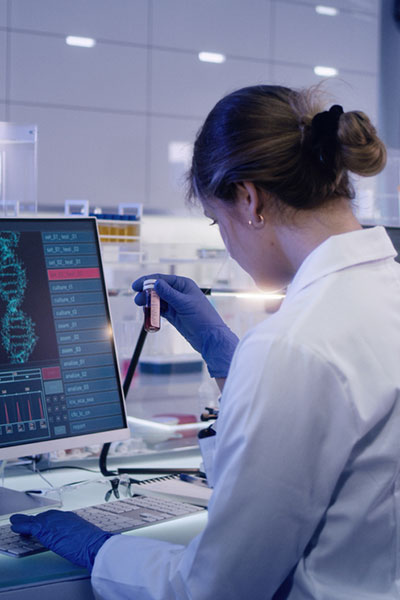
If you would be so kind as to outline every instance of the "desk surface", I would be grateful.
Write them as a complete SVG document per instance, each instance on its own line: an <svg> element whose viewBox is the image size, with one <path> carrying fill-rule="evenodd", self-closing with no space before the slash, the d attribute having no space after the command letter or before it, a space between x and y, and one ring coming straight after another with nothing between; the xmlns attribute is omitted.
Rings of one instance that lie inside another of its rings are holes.
<svg viewBox="0 0 400 600"><path fill-rule="evenodd" d="M54 597L54 585L63 582L65 587L77 580L86 580L86 585L82 587L82 595L75 589L73 595L68 591L69 597L88 599L89 574L86 570L75 566L51 551L20 559L0 555L0 592L2 600L28 597L32 600L37 595L32 593L34 588L40 589L40 599ZM65 488L62 494L63 508L69 510L103 502L105 493L110 487L102 482L100 474L70 469L64 469L45 473L46 477L56 488L69 483L85 480L89 483ZM199 513L171 521L149 526L124 534L158 539L181 544L186 544L205 527L207 517L206 513ZM132 462L132 466L198 466L201 458L196 450L190 452L166 455L156 460L143 459ZM45 483L36 473L5 477L5 486L20 490L45 487ZM64 594L59 594L57 589L57 599L61 600Z"/></svg>

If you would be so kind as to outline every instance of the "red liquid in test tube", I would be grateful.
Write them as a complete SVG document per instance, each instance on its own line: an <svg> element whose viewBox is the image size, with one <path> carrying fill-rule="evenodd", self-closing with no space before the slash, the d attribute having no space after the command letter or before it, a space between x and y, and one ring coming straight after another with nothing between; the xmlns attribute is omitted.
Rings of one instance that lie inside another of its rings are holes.
<svg viewBox="0 0 400 600"><path fill-rule="evenodd" d="M146 295L146 304L144 308L144 317L145 315L144 329L148 332L156 332L160 330L160 299L154 288L155 279L146 279L143 284L143 289Z"/></svg>

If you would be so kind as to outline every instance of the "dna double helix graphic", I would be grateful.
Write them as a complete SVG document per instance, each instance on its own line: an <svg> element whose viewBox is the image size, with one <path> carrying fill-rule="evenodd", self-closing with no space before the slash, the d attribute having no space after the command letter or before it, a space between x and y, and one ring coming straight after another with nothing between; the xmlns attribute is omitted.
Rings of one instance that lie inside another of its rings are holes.
<svg viewBox="0 0 400 600"><path fill-rule="evenodd" d="M20 237L20 233L3 231L0 235L0 298L6 303L6 309L0 321L0 335L3 346L9 356L11 363L25 363L33 351L39 338L35 332L35 325L33 321L21 308L24 298L27 283L26 270L16 255L16 250Z"/></svg>

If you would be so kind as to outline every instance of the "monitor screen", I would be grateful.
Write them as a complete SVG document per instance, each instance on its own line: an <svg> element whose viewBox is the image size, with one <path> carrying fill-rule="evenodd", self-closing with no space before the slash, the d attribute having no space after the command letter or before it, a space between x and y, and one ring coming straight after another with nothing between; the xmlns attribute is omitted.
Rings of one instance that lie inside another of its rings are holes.
<svg viewBox="0 0 400 600"><path fill-rule="evenodd" d="M11 458L115 440L129 437L123 396L113 338L95 218L45 219L2 218L0 222L0 459Z"/></svg>

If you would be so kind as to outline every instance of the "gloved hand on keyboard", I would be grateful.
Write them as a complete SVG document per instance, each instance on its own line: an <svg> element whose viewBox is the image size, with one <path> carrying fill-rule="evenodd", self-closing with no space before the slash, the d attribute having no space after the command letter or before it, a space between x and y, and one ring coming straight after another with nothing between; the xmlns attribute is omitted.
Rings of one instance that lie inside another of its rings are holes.
<svg viewBox="0 0 400 600"><path fill-rule="evenodd" d="M91 572L97 552L104 543L112 534L104 531L96 526L86 521L74 513L55 510L50 510L34 516L21 514L16 514L10 517L12 531L25 535L31 535L46 547L79 566L85 567Z"/></svg>
<svg viewBox="0 0 400 600"><path fill-rule="evenodd" d="M211 377L226 378L234 351L239 341L237 336L228 328L212 305L194 281L188 278L174 275L167 275L153 274L139 278L132 284L132 288L139 293L135 296L135 302L140 306L145 305L145 296L142 290L144 280L151 278L156 279L154 287L161 300L161 313L186 339L196 351L200 352L207 365Z"/></svg>

